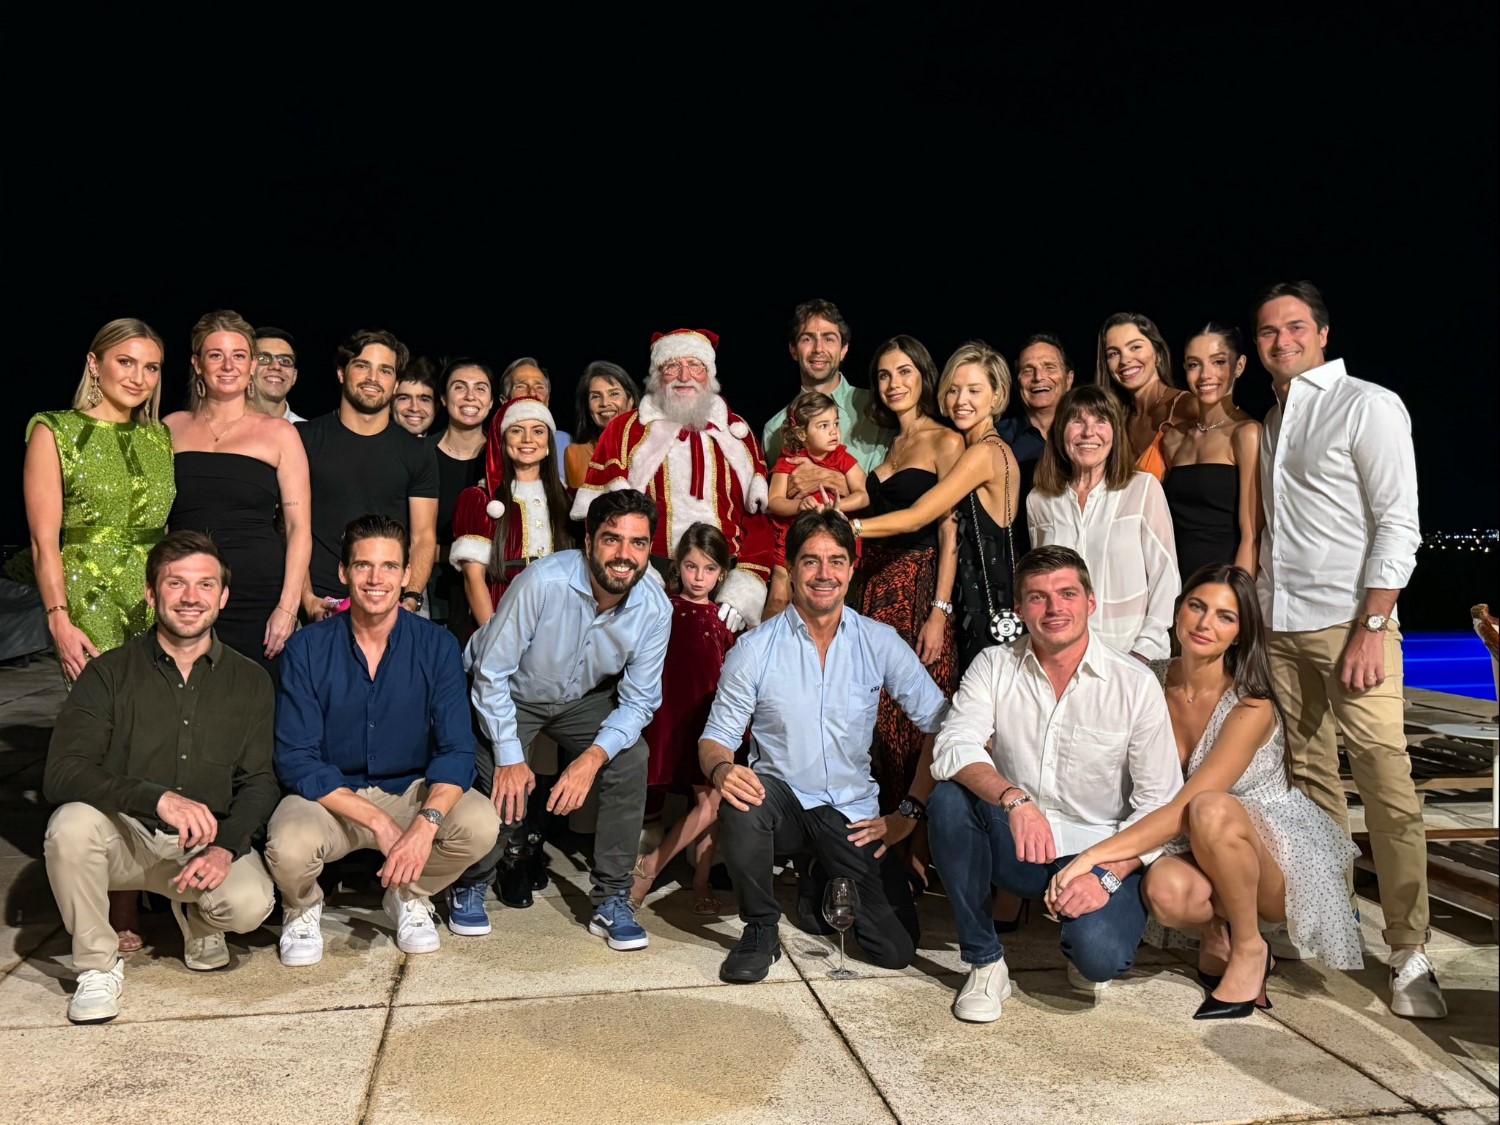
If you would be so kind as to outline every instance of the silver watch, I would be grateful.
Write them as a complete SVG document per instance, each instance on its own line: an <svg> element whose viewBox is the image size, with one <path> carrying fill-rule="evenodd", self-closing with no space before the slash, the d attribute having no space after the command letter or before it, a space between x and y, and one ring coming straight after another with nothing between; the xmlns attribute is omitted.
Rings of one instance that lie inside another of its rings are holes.
<svg viewBox="0 0 1500 1125"><path fill-rule="evenodd" d="M418 811L417 816L427 820L436 827L440 826L444 819L444 814L435 808L429 807L424 807Z"/></svg>
<svg viewBox="0 0 1500 1125"><path fill-rule="evenodd" d="M1360 623L1363 627L1372 632L1384 632L1388 619L1385 615L1375 614L1370 614L1360 619Z"/></svg>
<svg viewBox="0 0 1500 1125"><path fill-rule="evenodd" d="M952 602L934 598L931 602L931 607L941 610L945 616L950 617L952 616L954 609Z"/></svg>

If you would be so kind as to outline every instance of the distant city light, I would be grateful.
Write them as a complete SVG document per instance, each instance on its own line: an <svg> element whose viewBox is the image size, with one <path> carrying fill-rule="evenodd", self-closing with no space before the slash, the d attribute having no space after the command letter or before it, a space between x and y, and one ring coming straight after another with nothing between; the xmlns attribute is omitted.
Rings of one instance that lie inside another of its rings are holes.
<svg viewBox="0 0 1500 1125"><path fill-rule="evenodd" d="M1493 548L1500 550L1500 529L1470 529L1466 531L1430 531L1423 534L1422 546L1429 549L1490 553Z"/></svg>

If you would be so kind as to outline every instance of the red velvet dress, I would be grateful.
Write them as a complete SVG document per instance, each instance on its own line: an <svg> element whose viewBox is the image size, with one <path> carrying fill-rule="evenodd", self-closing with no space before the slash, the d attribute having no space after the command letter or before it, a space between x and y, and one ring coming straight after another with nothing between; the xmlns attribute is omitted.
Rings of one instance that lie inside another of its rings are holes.
<svg viewBox="0 0 1500 1125"><path fill-rule="evenodd" d="M716 691L725 657L736 638L718 617L719 605L694 603L681 596L674 596L672 627L663 673L661 706L643 734L649 746L648 785L686 792L691 786L707 784L698 764L698 747Z"/></svg>

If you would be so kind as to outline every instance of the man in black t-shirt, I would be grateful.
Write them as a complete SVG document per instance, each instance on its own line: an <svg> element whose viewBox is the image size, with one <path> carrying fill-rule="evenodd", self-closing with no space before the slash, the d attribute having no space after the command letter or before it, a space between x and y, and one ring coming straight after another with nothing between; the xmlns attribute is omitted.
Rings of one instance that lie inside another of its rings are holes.
<svg viewBox="0 0 1500 1125"><path fill-rule="evenodd" d="M391 333L379 330L361 330L348 337L338 348L338 377L344 392L337 412L297 424L308 458L311 485L313 549L308 583L304 586L303 609L310 620L319 620L348 592L338 574L343 529L352 520L366 514L379 514L404 523L410 532L410 579L403 593L403 606L418 612L435 557L439 473L433 448L391 422L390 406L399 373L408 364L409 350Z"/></svg>

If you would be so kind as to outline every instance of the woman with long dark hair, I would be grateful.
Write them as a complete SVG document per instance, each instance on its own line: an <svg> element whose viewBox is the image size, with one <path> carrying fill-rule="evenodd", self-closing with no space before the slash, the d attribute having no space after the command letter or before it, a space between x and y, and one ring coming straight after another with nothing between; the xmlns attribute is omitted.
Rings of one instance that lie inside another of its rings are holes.
<svg viewBox="0 0 1500 1125"><path fill-rule="evenodd" d="M1286 921L1292 939L1337 969L1362 967L1358 928L1348 904L1344 873L1357 851L1337 824L1288 780L1283 719L1272 688L1266 630L1250 575L1236 566L1202 567L1189 581L1175 620L1183 655L1172 663L1166 686L1168 708L1187 779L1177 796L1127 829L1083 851L1053 878L1049 902L1075 877L1088 876L1095 865L1133 857L1160 847L1168 853L1151 865L1141 887L1153 918L1163 926L1200 932L1199 975L1208 993L1194 1019L1242 1018L1269 1006L1264 983L1272 962L1258 923Z"/></svg>
<svg viewBox="0 0 1500 1125"><path fill-rule="evenodd" d="M447 624L455 636L466 637L472 632L462 575L444 564L454 539L454 516L459 496L468 488L478 485L483 478L486 445L485 426L494 407L494 376L489 366L474 358L462 357L447 361L438 380L446 423L434 445L439 477L438 513L436 530L438 555L429 585L429 611L432 620Z"/></svg>
<svg viewBox="0 0 1500 1125"><path fill-rule="evenodd" d="M634 410L640 402L640 391L633 379L621 366L608 361L597 360L589 363L581 376L576 390L575 429L573 440L564 453L564 473L568 488L575 490L583 483L595 445L604 428L616 417Z"/></svg>
<svg viewBox="0 0 1500 1125"><path fill-rule="evenodd" d="M1174 385L1170 350L1159 329L1150 318L1135 312L1118 312L1105 320L1098 337L1095 383L1114 395L1128 418L1125 432L1134 455L1136 467L1161 481L1168 471L1168 462L1162 450L1164 428L1180 420L1192 418L1193 399Z"/></svg>

